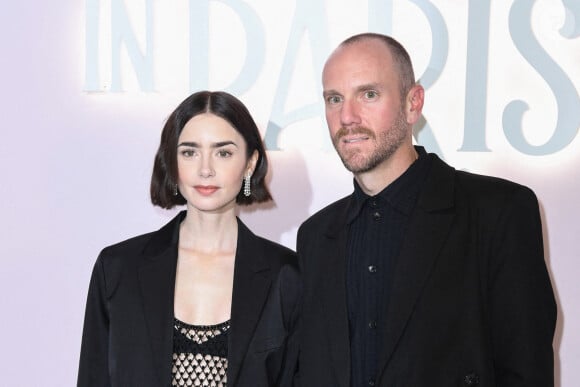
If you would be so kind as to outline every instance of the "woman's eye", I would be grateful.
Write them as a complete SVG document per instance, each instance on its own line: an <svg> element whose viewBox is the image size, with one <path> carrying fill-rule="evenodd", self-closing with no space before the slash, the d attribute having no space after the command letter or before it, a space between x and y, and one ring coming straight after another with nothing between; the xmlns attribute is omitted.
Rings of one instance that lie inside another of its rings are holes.
<svg viewBox="0 0 580 387"><path fill-rule="evenodd" d="M229 151L225 150L219 150L217 154L218 154L219 157L223 157L223 158L231 156L233 154Z"/></svg>
<svg viewBox="0 0 580 387"><path fill-rule="evenodd" d="M194 151L189 149L186 149L181 151L182 156L187 157L192 157L194 155Z"/></svg>

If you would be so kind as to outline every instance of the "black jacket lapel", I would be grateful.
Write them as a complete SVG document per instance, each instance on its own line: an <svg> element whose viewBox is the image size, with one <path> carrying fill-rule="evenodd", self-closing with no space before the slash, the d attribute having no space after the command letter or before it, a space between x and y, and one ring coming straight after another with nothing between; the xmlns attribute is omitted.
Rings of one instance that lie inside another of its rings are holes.
<svg viewBox="0 0 580 387"><path fill-rule="evenodd" d="M172 349L174 305L174 295L179 229L179 225L185 214L183 211L169 223L154 234L144 250L144 260L139 269L138 275L145 318L149 335L153 360L153 365L158 372L160 385L166 385L170 382Z"/></svg>
<svg viewBox="0 0 580 387"><path fill-rule="evenodd" d="M454 202L453 194L454 190L454 170L435 157L430 174L421 193L415 210L411 218L403 245L391 278L392 278L383 345L379 361L379 370L384 370L410 317L418 299L421 295L421 291L435 263L440 249L444 242L452 224L454 216L453 206Z"/></svg>
<svg viewBox="0 0 580 387"><path fill-rule="evenodd" d="M228 341L228 385L234 386L250 342L252 338L264 304L267 298L269 289L271 285L270 270L268 259L258 238L238 219L238 238L235 262L231 317L231 326Z"/></svg>
<svg viewBox="0 0 580 387"><path fill-rule="evenodd" d="M347 200L344 207L337 212L337 216L335 220L324 234L325 239L321 243L320 251L324 253L320 257L324 259L319 269L325 271L321 277L324 283L323 288L324 293L321 297L326 318L327 334L332 361L338 380L342 387L348 387L350 383L350 346L346 288L346 251L348 234L347 215L351 201Z"/></svg>

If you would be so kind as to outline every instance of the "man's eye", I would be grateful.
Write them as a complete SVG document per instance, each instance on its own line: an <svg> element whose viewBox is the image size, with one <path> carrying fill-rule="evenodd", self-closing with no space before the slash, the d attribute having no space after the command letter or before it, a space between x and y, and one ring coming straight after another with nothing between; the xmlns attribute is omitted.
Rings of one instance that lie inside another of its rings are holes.
<svg viewBox="0 0 580 387"><path fill-rule="evenodd" d="M373 99L377 97L378 95L378 93L377 92L373 90L370 90L365 92L365 98L369 99Z"/></svg>
<svg viewBox="0 0 580 387"><path fill-rule="evenodd" d="M335 104L340 102L341 100L342 99L338 96L330 96L326 98L328 104Z"/></svg>

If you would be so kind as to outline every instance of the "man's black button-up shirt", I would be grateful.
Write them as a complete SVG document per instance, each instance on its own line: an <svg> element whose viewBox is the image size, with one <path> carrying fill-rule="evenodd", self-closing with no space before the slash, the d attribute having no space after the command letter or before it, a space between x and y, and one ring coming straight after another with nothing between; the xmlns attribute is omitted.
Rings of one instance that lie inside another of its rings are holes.
<svg viewBox="0 0 580 387"><path fill-rule="evenodd" d="M416 147L419 157L403 174L378 194L372 197L365 194L355 180L354 201L349 211L346 279L350 340L351 362L351 386L372 385L377 378L379 353L382 343L385 319L388 308L389 287L393 268L405 235L407 223L416 203L421 187L430 167L430 160L423 147Z"/></svg>

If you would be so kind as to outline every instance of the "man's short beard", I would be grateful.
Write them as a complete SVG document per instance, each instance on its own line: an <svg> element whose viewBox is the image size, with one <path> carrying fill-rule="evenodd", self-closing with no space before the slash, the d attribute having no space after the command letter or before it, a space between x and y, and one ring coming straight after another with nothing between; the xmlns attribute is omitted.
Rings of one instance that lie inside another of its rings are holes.
<svg viewBox="0 0 580 387"><path fill-rule="evenodd" d="M366 127L360 127L352 129L340 128L333 138L333 143L335 148L345 167L352 173L357 174L368 172L372 170L389 158L396 152L407 137L407 125L404 112L401 111L398 115L390 129L378 135ZM341 139L345 134L364 134L369 136L369 140L375 142L376 147L372 153L365 157L355 149L345 154L341 154L338 146Z"/></svg>

